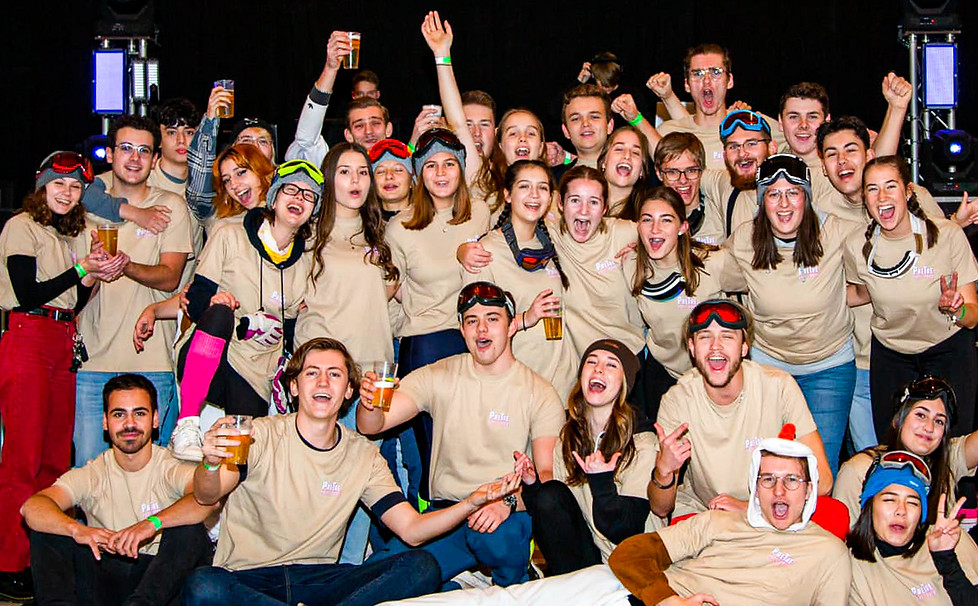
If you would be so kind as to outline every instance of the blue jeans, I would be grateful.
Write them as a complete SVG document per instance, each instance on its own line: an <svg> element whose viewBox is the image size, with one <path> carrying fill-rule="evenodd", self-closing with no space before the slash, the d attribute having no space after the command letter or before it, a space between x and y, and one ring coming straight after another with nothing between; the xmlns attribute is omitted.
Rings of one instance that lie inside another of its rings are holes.
<svg viewBox="0 0 978 606"><path fill-rule="evenodd" d="M856 369L856 381L849 418L849 431L855 453L879 444L875 431L870 391L870 371L866 369Z"/></svg>
<svg viewBox="0 0 978 606"><path fill-rule="evenodd" d="M464 522L448 533L416 549L410 547L395 537L389 542L386 551L376 553L367 561L381 560L400 553L421 550L429 552L437 561L441 569L441 581L446 584L459 573L480 565L490 568L494 584L504 587L528 580L527 570L530 558L530 540L532 532L532 520L527 512L517 512L512 514L491 533L481 533L473 530ZM458 588L454 583L443 587L443 591ZM437 507L432 507L427 511L435 511Z"/></svg>
<svg viewBox="0 0 978 606"><path fill-rule="evenodd" d="M75 449L74 467L80 467L96 457L109 446L104 439L102 424L103 408L102 395L105 384L112 378L126 373L114 372L79 371L76 380L76 400L75 423L73 440ZM166 446L175 425L179 411L175 379L172 372L140 373L153 383L157 391L157 400L159 417L158 444Z"/></svg>
<svg viewBox="0 0 978 606"><path fill-rule="evenodd" d="M823 441L829 464L834 478L838 471L840 454L849 417L856 377L855 361L851 361L816 373L801 375L793 375L802 391Z"/></svg>
<svg viewBox="0 0 978 606"><path fill-rule="evenodd" d="M302 602L310 606L371 606L380 602L410 598L437 591L440 583L438 564L430 554L417 550L396 555L392 558L370 562L358 566L347 564L319 564L274 566L240 571L231 571L217 567L198 568L189 578L183 592L183 606L226 606L230 605L271 606L291 605Z"/></svg>

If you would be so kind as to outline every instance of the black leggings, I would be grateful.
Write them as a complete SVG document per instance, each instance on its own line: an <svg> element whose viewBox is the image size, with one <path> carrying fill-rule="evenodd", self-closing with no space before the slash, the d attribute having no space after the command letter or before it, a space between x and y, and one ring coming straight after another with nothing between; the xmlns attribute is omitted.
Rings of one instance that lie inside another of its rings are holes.
<svg viewBox="0 0 978 606"><path fill-rule="evenodd" d="M568 573L602 563L600 551L594 542L590 529L577 501L567 486L558 480L553 480L524 488L524 501L532 520L533 536L547 562L548 576Z"/></svg>
<svg viewBox="0 0 978 606"><path fill-rule="evenodd" d="M973 431L975 401L978 388L978 353L975 348L975 335L972 329L961 329L943 341L918 354L904 354L888 348L872 336L870 384L874 423L877 436L881 443L885 441L890 429L895 408L894 398L906 384L927 374L931 374L948 382L954 390L957 403L957 420L951 428L951 436L965 435Z"/></svg>
<svg viewBox="0 0 978 606"><path fill-rule="evenodd" d="M206 401L224 409L227 415L250 415L256 417L266 416L268 412L268 402L257 393L252 386L233 369L227 359L229 343L233 337L234 317L232 310L224 305L211 305L202 314L197 323L194 334L181 349L178 356L177 375L182 382L185 371L187 353L197 330L224 340L225 344L220 363L210 384Z"/></svg>

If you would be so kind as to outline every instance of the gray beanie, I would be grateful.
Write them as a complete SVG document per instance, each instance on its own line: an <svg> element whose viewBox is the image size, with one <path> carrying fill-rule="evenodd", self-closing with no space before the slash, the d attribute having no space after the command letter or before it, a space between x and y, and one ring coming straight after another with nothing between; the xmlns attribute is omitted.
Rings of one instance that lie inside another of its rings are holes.
<svg viewBox="0 0 978 606"><path fill-rule="evenodd" d="M425 162L434 155L441 152L449 153L457 158L464 174L465 170L466 154L465 148L453 132L443 128L433 128L424 132L419 138L413 155L414 175L420 175Z"/></svg>
<svg viewBox="0 0 978 606"><path fill-rule="evenodd" d="M280 189L288 183L304 183L310 186L317 195L317 200L314 207L313 215L317 215L320 210L324 180L322 172L313 164L304 160L296 159L283 163L276 168L273 178L266 196L266 207L274 211L274 204Z"/></svg>

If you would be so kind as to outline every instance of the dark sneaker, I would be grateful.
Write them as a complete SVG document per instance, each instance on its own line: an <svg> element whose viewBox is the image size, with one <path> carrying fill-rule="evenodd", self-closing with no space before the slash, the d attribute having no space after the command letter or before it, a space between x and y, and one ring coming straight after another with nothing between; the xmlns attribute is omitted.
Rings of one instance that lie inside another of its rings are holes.
<svg viewBox="0 0 978 606"><path fill-rule="evenodd" d="M18 573L6 572L0 572L0 600L9 601L20 604L28 604L34 602L34 592L33 585L29 569Z"/></svg>

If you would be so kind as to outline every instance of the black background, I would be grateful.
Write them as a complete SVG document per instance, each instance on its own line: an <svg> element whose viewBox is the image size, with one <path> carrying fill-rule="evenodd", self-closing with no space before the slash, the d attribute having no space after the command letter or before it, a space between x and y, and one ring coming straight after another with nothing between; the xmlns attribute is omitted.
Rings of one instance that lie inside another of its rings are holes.
<svg viewBox="0 0 978 606"><path fill-rule="evenodd" d="M362 31L361 67L375 70L381 77L382 101L408 130L422 103L438 103L432 56L419 33L425 10L436 7L453 25L456 39L452 54L461 90L480 88L493 94L501 111L523 105L547 117L547 138L564 142L552 117L561 91L572 83L583 61L602 49L617 52L625 66L624 83L640 86L654 71L669 71L682 97L681 62L687 47L706 41L716 41L731 50L735 85L727 98L744 100L774 116L781 93L790 84L806 80L824 83L830 94L832 115L857 114L877 129L885 110L879 83L889 69L907 77L909 55L896 33L901 11L898 0L824 0L820 2L636 1L600 2L473 2L451 3L298 1L156 0L158 44L151 44L151 55L160 58L162 97L187 96L202 108L215 78L235 79L237 116L259 115L280 125L282 139L290 140L301 103L325 60L325 42L333 28ZM0 34L5 49L0 55L4 144L0 173L4 207L16 206L31 186L36 165L51 150L77 147L86 136L99 132L100 122L91 112L91 61L98 1L7 2ZM960 102L957 125L977 134L978 9L972 1L962 0L960 9L965 31L959 38ZM329 117L336 117L349 95L349 71L339 75Z"/></svg>

